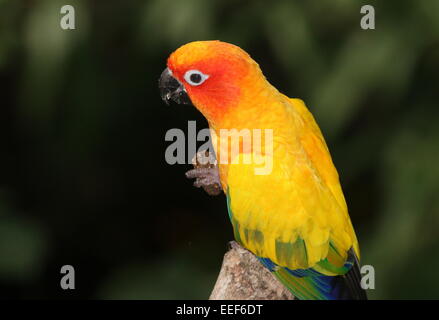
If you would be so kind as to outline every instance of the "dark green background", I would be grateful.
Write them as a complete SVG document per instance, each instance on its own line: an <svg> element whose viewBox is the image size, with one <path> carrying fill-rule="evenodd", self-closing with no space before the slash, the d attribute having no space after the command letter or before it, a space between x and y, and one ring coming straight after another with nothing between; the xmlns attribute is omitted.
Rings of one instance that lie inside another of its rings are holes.
<svg viewBox="0 0 439 320"><path fill-rule="evenodd" d="M0 0L0 298L207 298L216 278L227 243L232 237L224 196L212 198L194 187L183 175L190 165L169 166L164 159L166 131L171 128L187 129L187 120L197 120L199 130L207 124L193 107L185 106L165 106L159 96L157 81L170 53L184 43L195 40L219 39L239 45L254 57L271 83L287 95L304 99L314 114L326 137L339 173L362 250L362 263L373 265L376 272L376 290L368 292L371 298L439 298L439 118L438 95L439 53L439 1L371 1L335 0L313 1L225 1L221 0L89 1L82 0L40 1ZM76 290L65 292L59 286L61 265L72 264L76 270ZM59 27L61 6L67 4L75 5L77 30L65 31ZM376 11L376 30L365 31L360 28L361 4L374 4Z"/></svg>

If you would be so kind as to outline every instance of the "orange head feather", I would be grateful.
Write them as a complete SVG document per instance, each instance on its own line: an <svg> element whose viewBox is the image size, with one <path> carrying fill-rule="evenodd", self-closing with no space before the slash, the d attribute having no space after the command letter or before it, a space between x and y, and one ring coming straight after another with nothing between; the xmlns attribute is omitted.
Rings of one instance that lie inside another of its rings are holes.
<svg viewBox="0 0 439 320"><path fill-rule="evenodd" d="M256 62L243 50L237 46L219 41L195 41L182 46L169 56L167 65L172 74L184 87L194 105L207 119L212 124L218 124L232 110L239 108L245 108L246 102L250 102L253 97L264 88L271 87L266 80Z"/></svg>

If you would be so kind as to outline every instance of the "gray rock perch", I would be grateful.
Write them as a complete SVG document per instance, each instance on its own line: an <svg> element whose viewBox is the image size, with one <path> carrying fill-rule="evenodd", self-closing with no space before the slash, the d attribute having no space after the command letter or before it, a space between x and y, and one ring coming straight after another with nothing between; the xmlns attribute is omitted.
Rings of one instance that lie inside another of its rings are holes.
<svg viewBox="0 0 439 320"><path fill-rule="evenodd" d="M213 290L210 296L209 300L293 300L294 296L266 269L252 253L242 247L234 241L230 243L231 249L225 254L222 267Z"/></svg>

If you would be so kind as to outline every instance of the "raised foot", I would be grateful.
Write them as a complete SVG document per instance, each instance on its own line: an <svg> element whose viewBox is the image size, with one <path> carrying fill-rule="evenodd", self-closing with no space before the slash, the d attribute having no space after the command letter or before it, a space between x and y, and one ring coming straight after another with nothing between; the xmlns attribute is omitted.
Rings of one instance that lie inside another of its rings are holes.
<svg viewBox="0 0 439 320"><path fill-rule="evenodd" d="M197 153L192 161L195 168L186 172L186 177L190 179L196 179L194 183L194 187L202 188L210 195L218 195L221 193L222 189L220 181L218 169L215 159L209 155L208 151L202 151Z"/></svg>

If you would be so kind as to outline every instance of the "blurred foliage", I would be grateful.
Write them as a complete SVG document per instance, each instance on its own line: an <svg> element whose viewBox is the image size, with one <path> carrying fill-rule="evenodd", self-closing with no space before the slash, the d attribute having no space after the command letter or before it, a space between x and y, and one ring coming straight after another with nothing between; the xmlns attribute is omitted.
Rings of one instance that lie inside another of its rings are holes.
<svg viewBox="0 0 439 320"><path fill-rule="evenodd" d="M250 53L260 65L270 82L289 96L300 97L307 102L326 136L338 169L362 250L362 263L373 265L376 271L376 289L368 294L373 298L439 298L439 237L439 198L436 194L439 184L439 122L438 95L439 53L439 1L370 1L333 0L293 1L181 0L73 1L76 12L76 30L64 31L59 27L60 9L67 1L26 1L0 0L0 297L35 298L123 298L156 299L207 298L214 283L227 242L233 238L223 197L210 198L183 177L189 166L169 166L164 162L165 132L171 128L187 128L187 120L197 120L199 129L208 124L192 107L162 106L156 83L169 54L179 46L193 40L219 39L237 44ZM65 263L75 266L77 283L75 292L63 292L59 287L60 269ZM371 3L376 8L376 30L363 31L360 27L360 6Z"/></svg>

